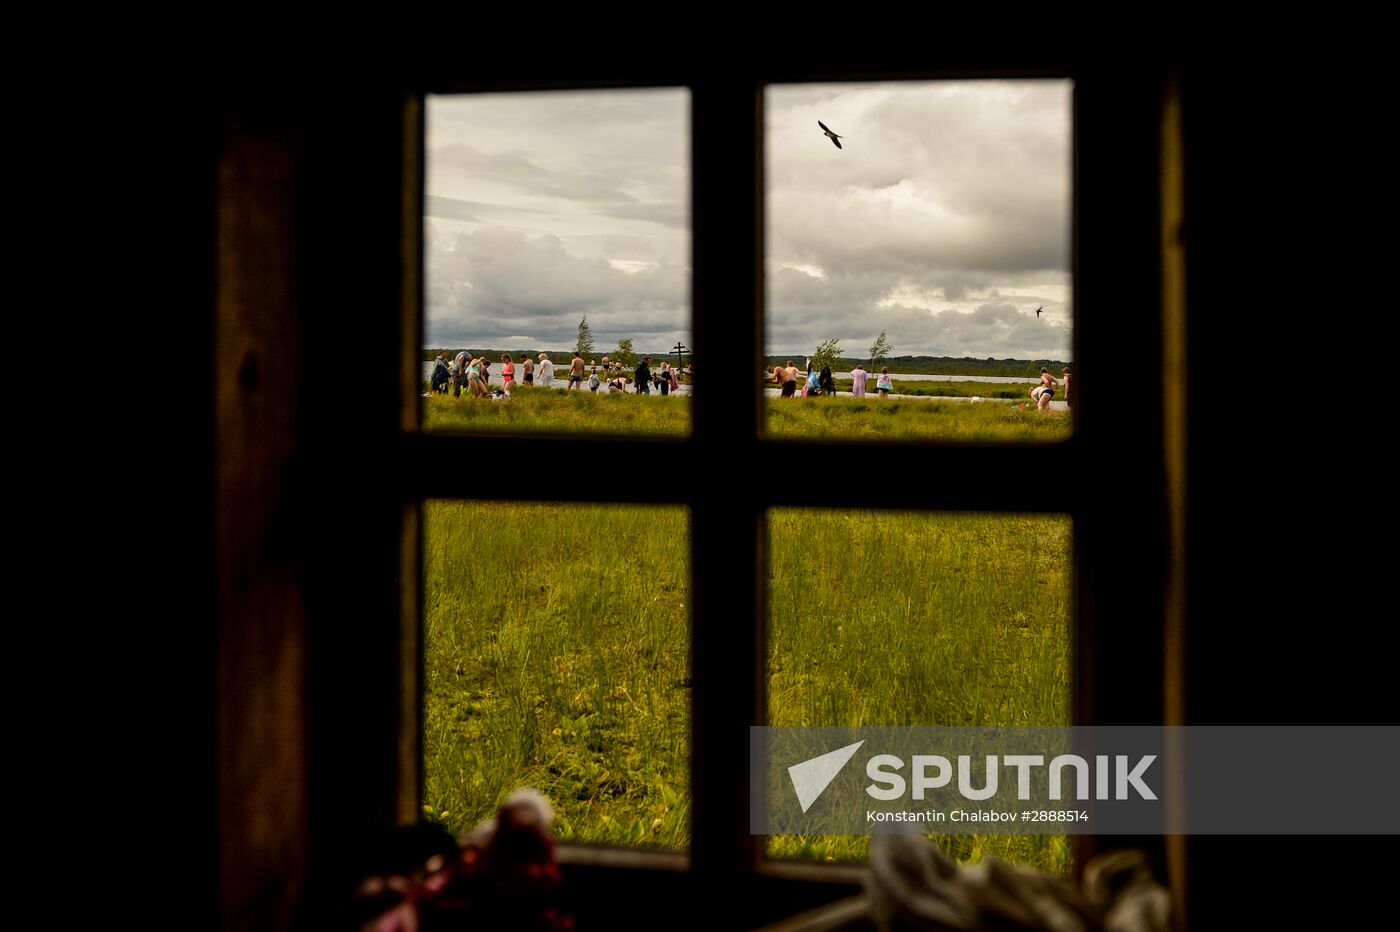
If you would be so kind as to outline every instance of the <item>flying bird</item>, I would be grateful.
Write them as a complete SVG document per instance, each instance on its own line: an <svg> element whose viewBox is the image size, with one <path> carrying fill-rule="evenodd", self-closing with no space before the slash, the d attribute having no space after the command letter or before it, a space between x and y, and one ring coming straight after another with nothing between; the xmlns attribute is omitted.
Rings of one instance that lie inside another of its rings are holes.
<svg viewBox="0 0 1400 932"><path fill-rule="evenodd" d="M829 129L826 125L819 120L818 124L824 132L825 135L830 138L834 145L839 149L843 148L839 142L839 138L843 138Z"/></svg>
<svg viewBox="0 0 1400 932"><path fill-rule="evenodd" d="M1037 307L1035 312L1038 319L1041 315L1041 312L1043 308L1043 305Z"/></svg>

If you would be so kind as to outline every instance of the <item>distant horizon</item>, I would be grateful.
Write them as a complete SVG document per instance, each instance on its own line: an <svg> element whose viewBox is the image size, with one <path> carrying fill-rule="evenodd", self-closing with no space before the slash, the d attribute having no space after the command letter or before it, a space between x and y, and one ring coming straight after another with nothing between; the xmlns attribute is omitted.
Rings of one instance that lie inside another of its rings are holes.
<svg viewBox="0 0 1400 932"><path fill-rule="evenodd" d="M925 359L964 362L1029 363L1070 365L1074 360L1067 358L1037 356L1033 357L953 356L946 354L922 353L896 353L881 358L888 361ZM575 349L569 348L554 350L532 347L519 349L487 346L476 347L456 345L452 346L422 346L421 353L432 354L446 350L454 353L463 351L476 352L508 353L519 356L543 354L554 356L573 355ZM760 359L784 358L805 359L813 355L811 351L796 352L767 352ZM639 359L645 356L656 358L676 355L675 351L660 352L634 349L631 354ZM839 359L859 361L866 360L871 356L843 352ZM615 355L617 351L615 347L605 351L595 351L588 355L600 359L605 356ZM696 354L687 348L682 355L690 357Z"/></svg>

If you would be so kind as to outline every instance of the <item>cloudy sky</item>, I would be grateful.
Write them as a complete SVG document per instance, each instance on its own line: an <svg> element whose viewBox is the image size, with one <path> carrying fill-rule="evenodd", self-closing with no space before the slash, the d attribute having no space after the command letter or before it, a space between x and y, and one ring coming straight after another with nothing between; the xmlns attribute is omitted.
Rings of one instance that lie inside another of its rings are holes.
<svg viewBox="0 0 1400 932"><path fill-rule="evenodd" d="M837 337L851 356L863 353L884 328L896 354L1070 358L1069 194L1070 82L1062 81L774 86L767 93L769 353L808 352L825 338ZM684 89L430 97L427 149L427 346L572 347L580 318L587 314L600 354L626 336L641 350L663 350L679 340L689 345L689 110ZM839 151L821 134L818 118L844 137Z"/></svg>

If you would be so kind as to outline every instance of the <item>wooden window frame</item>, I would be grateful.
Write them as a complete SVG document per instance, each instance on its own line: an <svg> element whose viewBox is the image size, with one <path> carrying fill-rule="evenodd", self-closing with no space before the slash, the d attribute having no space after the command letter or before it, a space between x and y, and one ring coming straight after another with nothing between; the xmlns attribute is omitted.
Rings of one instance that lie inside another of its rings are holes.
<svg viewBox="0 0 1400 932"><path fill-rule="evenodd" d="M1079 724L1170 724L1178 711L1183 569L1175 546L1183 510L1175 487L1184 441L1166 416L1184 388L1167 386L1150 405L1124 392L1097 392L1095 374L1113 372L1123 346L1163 370L1185 327L1172 293L1169 127L1171 88L1160 65L1064 61L1034 68L996 62L953 68L823 65L818 72L738 60L723 73L675 67L620 72L577 60L519 73L483 65L473 72L386 81L310 113L252 96L224 109L216 193L215 350L232 364L216 375L216 447L243 457L216 480L218 588L231 594L250 571L264 591L220 606L219 656L220 882L223 910L277 924L309 903L331 904L344 889L347 842L417 815L421 774L421 503L432 498L686 504L692 515L692 845L685 855L568 847L562 851L582 917L610 910L623 894L644 928L654 921L641 905L708 901L737 927L758 924L858 892L862 868L768 862L747 823L748 726L765 721L766 513L773 506L1062 513L1075 522L1074 721ZM830 486L812 473L776 477L757 471L738 495L660 482L650 474L602 475L576 487L549 465L562 447L584 462L603 454L626 461L662 453L679 462L759 463L776 448L797 459L834 450L833 443L764 438L761 394L696 389L688 437L456 436L418 432L423 259L423 101L425 93L670 86L691 90L693 346L757 366L763 349L764 87L777 82L1052 77L1074 80L1074 362L1081 381L1074 436L1050 449L1064 481L1026 483L1025 446L890 444L879 447L891 474L939 476L906 488ZM324 376L313 349L348 327L366 349L355 357L355 411L316 407ZM252 490L252 515L291 516L292 539L249 570L237 556L267 543L268 528L236 519ZM275 381L298 400L290 415L258 393L266 359L282 362ZM484 483L446 465L466 458L519 464ZM245 750L293 742L283 764L267 770ZM348 119L367 144L349 157L332 145ZM1112 840L1142 846L1181 873L1163 837ZM352 180L365 192L352 214L340 201ZM246 817L265 808L289 819L271 828ZM364 261L362 280L343 281L346 258ZM261 279L244 271L250 256L268 268ZM1128 312L1116 304L1124 293L1143 296ZM1099 843L1080 835L1078 862ZM379 307L396 303L401 313L387 324ZM748 912L750 898L768 904L764 916ZM268 481L269 464L291 478ZM255 711L275 700L283 715ZM353 521L340 513L354 495ZM282 892L268 902L269 877Z"/></svg>

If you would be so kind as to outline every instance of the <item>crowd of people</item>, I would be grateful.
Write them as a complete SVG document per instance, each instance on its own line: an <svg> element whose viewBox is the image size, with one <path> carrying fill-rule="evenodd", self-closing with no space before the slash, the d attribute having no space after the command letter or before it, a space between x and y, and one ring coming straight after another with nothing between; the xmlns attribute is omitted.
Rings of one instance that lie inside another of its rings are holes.
<svg viewBox="0 0 1400 932"><path fill-rule="evenodd" d="M808 358L805 379L792 360L787 360L785 365L764 367L765 381L780 386L781 396L785 398L808 397L837 394L835 380L829 366L825 366L818 372ZM852 396L859 398L866 397L869 374L860 363L848 374L852 384ZM877 379L875 388L881 398L887 398L894 387L887 367L882 367Z"/></svg>
<svg viewBox="0 0 1400 932"><path fill-rule="evenodd" d="M835 382L829 367L823 367L818 373L811 362L808 358L805 378L790 359L784 365L764 367L765 381L780 387L782 397L789 398L837 394ZM1040 412L1048 413L1057 388L1063 383L1064 401L1072 407L1074 402L1070 367L1065 367L1059 380L1050 374L1048 368L1041 367L1039 384L1030 390L1030 397ZM852 397L866 398L869 373L858 362L849 375ZM893 383L887 367L882 367L876 377L875 388L881 399L887 398L893 389Z"/></svg>
<svg viewBox="0 0 1400 932"><path fill-rule="evenodd" d="M431 391L445 394L450 390L454 397L461 397L464 391L474 398L488 397L509 398L513 390L521 386L553 388L556 383L553 364L546 353L540 353L537 360L524 353L520 358L518 382L516 378L516 361L511 353L501 354L502 387L493 390L489 384L490 360L463 350L452 357L444 349L436 358L430 380ZM653 389L663 397L679 391L682 376L691 377L691 367L678 368L665 361L655 371L651 367L652 357L644 356L627 377L628 367L606 356L586 364L580 355L574 354L567 372L567 390L580 390L586 385L593 394L604 388L609 393L627 392L629 388L637 394L650 395Z"/></svg>

